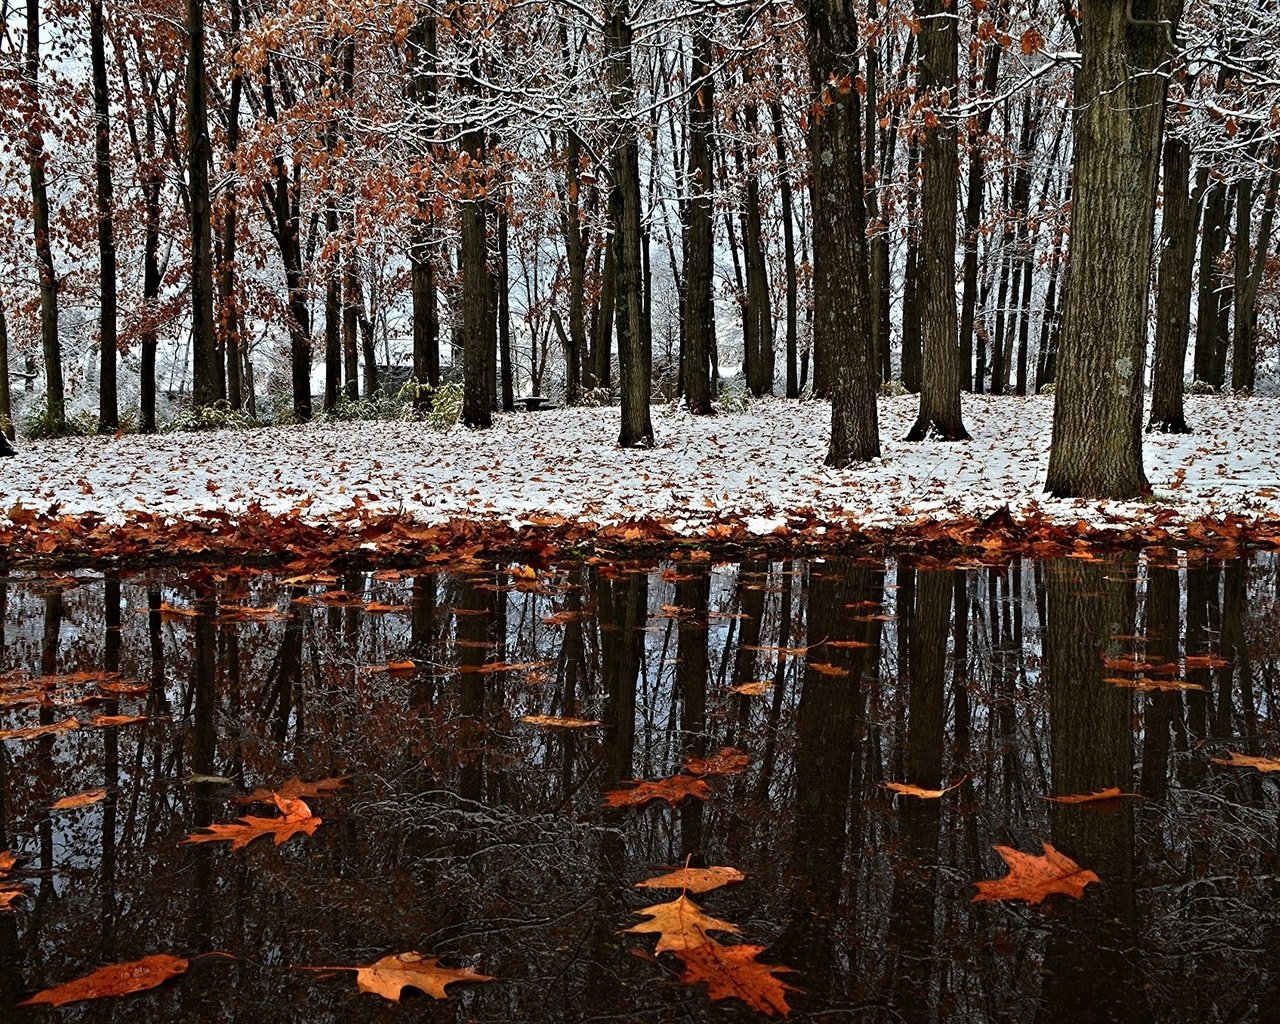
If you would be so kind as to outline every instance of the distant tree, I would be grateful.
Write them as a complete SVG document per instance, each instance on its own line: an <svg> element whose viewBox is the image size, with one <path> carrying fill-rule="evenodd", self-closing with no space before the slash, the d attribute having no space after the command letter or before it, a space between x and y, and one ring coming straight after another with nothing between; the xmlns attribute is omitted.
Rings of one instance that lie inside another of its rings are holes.
<svg viewBox="0 0 1280 1024"><path fill-rule="evenodd" d="M9 376L9 348L8 329L3 297L0 297L0 435L12 439L16 436L13 422Z"/></svg>
<svg viewBox="0 0 1280 1024"><path fill-rule="evenodd" d="M713 280L713 172L711 154L711 136L714 114L714 92L711 39L704 30L694 32L689 116L687 221L684 248L684 268L683 360L685 404L691 413L704 414L712 413L710 361L714 325Z"/></svg>
<svg viewBox="0 0 1280 1024"><path fill-rule="evenodd" d="M110 98L106 62L102 0L90 0L89 19L95 129L95 169L100 279L100 325L99 430L113 433L119 426L117 374L117 292L110 124Z"/></svg>
<svg viewBox="0 0 1280 1024"><path fill-rule="evenodd" d="M212 405L224 396L224 385L217 370L217 343L213 309L213 279L209 171L211 159L211 142L208 129L208 111L205 54L204 0L186 0L187 47L186 96L187 130L187 166L191 227L190 243L191 269L193 401L197 407ZM309 393L305 413L300 419L309 418Z"/></svg>
<svg viewBox="0 0 1280 1024"><path fill-rule="evenodd" d="M1197 205L1190 193L1191 147L1185 139L1168 134L1164 142L1163 167L1163 196L1160 253L1157 282L1155 338L1151 405L1146 430L1167 433L1190 433L1184 412L1184 370L1190 327L1190 309L1196 237Z"/></svg>
<svg viewBox="0 0 1280 1024"><path fill-rule="evenodd" d="M1166 81L1159 69L1168 54L1181 8L1180 0L1084 0L1081 10L1082 37L1081 62L1075 81L1075 155L1073 204L1071 214L1071 275L1064 306L1052 438L1046 489L1056 496L1132 499L1150 491L1142 463L1142 414L1152 236Z"/></svg>

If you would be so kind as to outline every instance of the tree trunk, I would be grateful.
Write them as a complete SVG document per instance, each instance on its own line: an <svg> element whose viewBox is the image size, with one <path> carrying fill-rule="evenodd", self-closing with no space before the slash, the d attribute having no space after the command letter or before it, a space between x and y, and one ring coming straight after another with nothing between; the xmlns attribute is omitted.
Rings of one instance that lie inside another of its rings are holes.
<svg viewBox="0 0 1280 1024"><path fill-rule="evenodd" d="M946 98L958 95L957 23L944 0L916 0L917 17L921 24L918 93L930 104L925 117L933 116L935 123L926 127L922 155L922 188L920 288L923 297L922 320L923 373L918 416L906 439L916 442L932 435L942 440L963 440L969 437L963 421L960 398L961 372L957 330L955 265L958 195L957 162L957 127Z"/></svg>
<svg viewBox="0 0 1280 1024"><path fill-rule="evenodd" d="M8 355L9 347L7 323L3 299L0 295L0 434L11 440L16 438L15 426L13 422L9 374L9 360Z"/></svg>
<svg viewBox="0 0 1280 1024"><path fill-rule="evenodd" d="M565 403L570 406L579 405L582 383L582 358L586 348L585 312L584 307L586 280L586 249L581 212L581 142L576 132L570 130L568 134L567 155L567 169L566 256L569 269L569 326L566 358Z"/></svg>
<svg viewBox="0 0 1280 1024"><path fill-rule="evenodd" d="M211 209L209 174L212 151L208 129L205 60L204 0L186 0L188 61L186 72L187 164L191 217L191 266L193 403L197 408L213 405L224 391L217 372L217 342L213 311L213 285ZM305 407L307 419L310 414L309 384ZM295 393L295 413L300 408Z"/></svg>
<svg viewBox="0 0 1280 1024"><path fill-rule="evenodd" d="M1159 267L1157 274L1156 320L1151 410L1146 430L1167 433L1189 433L1183 405L1185 361L1190 328L1190 309L1196 237L1195 226L1197 211L1189 192L1192 152L1188 142L1171 135L1165 139L1163 159L1163 202Z"/></svg>
<svg viewBox="0 0 1280 1024"><path fill-rule="evenodd" d="M1141 24L1130 23L1131 0L1084 0L1082 60L1075 83L1075 172L1071 227L1071 278L1065 301L1047 490L1056 496L1131 499L1150 492L1142 463L1142 413L1152 235L1165 88L1165 78L1152 73L1166 57L1166 26L1153 23L1151 5L1143 4ZM1166 10L1175 26L1181 11L1171 2Z"/></svg>
<svg viewBox="0 0 1280 1024"><path fill-rule="evenodd" d="M1252 202L1246 199L1243 191L1247 184L1251 195L1252 181L1242 180L1237 187L1237 225L1232 390L1252 392L1256 381L1257 346L1256 339L1257 297L1271 242L1280 182L1280 147L1276 147L1261 217L1256 252L1251 258L1250 238Z"/></svg>
<svg viewBox="0 0 1280 1024"><path fill-rule="evenodd" d="M436 388L440 380L439 322L437 289L431 251L432 231L432 215L425 196L419 191L418 216L411 228L412 243L410 247L414 377L418 384ZM436 16L423 14L414 21L410 37L412 58L411 93L425 123L420 130L427 137L434 133L434 112L438 87L436 71L438 56ZM420 390L414 401L419 409L430 405L430 393ZM423 151L429 150L430 142L420 144Z"/></svg>
<svg viewBox="0 0 1280 1024"><path fill-rule="evenodd" d="M907 233L902 305L901 352L901 374L903 385L909 392L919 393L923 377L919 271L920 263L918 197L915 181L919 160L919 146L914 136L908 146L907 167L907 206L906 215Z"/></svg>
<svg viewBox="0 0 1280 1024"><path fill-rule="evenodd" d="M980 377L974 381L974 332L978 277L978 233L985 189L984 162L981 146L982 138L989 129L995 104L985 104L977 118L976 127L968 136L969 158L966 201L964 216L964 261L959 338L961 350L961 385L967 390L982 391L983 383ZM994 93L998 78L999 66L1003 48L995 41L988 43L983 70L982 88L985 95Z"/></svg>
<svg viewBox="0 0 1280 1024"><path fill-rule="evenodd" d="M785 139L781 104L775 100L770 109L779 173L779 183L786 277L786 397L795 399L800 396L797 360L798 342L798 292L792 185L787 170L789 163ZM781 78L780 68L777 75Z"/></svg>
<svg viewBox="0 0 1280 1024"><path fill-rule="evenodd" d="M686 407L692 414L703 415L713 413L710 368L710 353L714 328L713 273L714 213L712 195L714 188L710 143L714 114L714 83L712 75L712 44L708 35L700 31L694 34L691 79L692 86L689 111L687 230L684 251L683 380Z"/></svg>
<svg viewBox="0 0 1280 1024"><path fill-rule="evenodd" d="M616 257L617 247L615 235L610 231L604 242L605 253L602 274L600 308L594 345L595 367L595 387L607 389L611 387L613 337L617 288ZM615 199L611 190L608 202L610 223L613 224Z"/></svg>
<svg viewBox="0 0 1280 1024"><path fill-rule="evenodd" d="M238 202L236 179L233 174L225 185L218 259L218 324L219 348L225 359L226 398L232 409L244 409L244 367L247 353L243 350L236 265ZM229 85L226 144L229 162L234 165L240 133L239 122L243 83L242 75L234 75ZM229 5L230 29L233 47L238 51L241 22L240 0L231 0Z"/></svg>
<svg viewBox="0 0 1280 1024"><path fill-rule="evenodd" d="M1200 273L1197 297L1197 320L1194 355L1194 380L1210 385L1219 390L1224 382L1217 374L1217 351L1219 343L1219 324L1226 302L1222 277L1221 258L1225 249L1227 216L1226 207L1226 185L1216 180L1209 187L1204 207L1200 253Z"/></svg>
<svg viewBox="0 0 1280 1024"><path fill-rule="evenodd" d="M90 0L90 38L95 124L95 169L100 278L100 321L99 430L104 433L115 432L119 426L117 382L117 304L116 249L114 235L113 189L110 142L110 99L107 77L102 0Z"/></svg>
<svg viewBox="0 0 1280 1024"><path fill-rule="evenodd" d="M65 397L58 325L58 282L52 255L45 163L47 158L41 129L42 119L40 108L39 79L40 15L39 0L27 0L26 17L26 64L25 71L29 124L27 157L30 177L36 262L39 279L40 303L40 325L46 380L47 428L56 435L66 431Z"/></svg>
<svg viewBox="0 0 1280 1024"><path fill-rule="evenodd" d="M504 412L513 412L515 408L513 362L511 339L509 262L509 226L505 203L500 201L497 212L498 258L495 270L497 297L497 322L498 346L501 359L501 407Z"/></svg>
<svg viewBox="0 0 1280 1024"><path fill-rule="evenodd" d="M875 361L870 326L869 267L863 181L859 93L851 84L857 76L858 27L854 13L843 0L809 0L804 9L810 81L815 101L822 105L821 115L810 119L814 212L814 350L831 354L832 426L826 464L839 468L879 456ZM833 79L850 83L848 88L830 88Z"/></svg>
<svg viewBox="0 0 1280 1024"><path fill-rule="evenodd" d="M159 162L155 158L155 139L154 116L148 111L146 128L149 159L142 186L144 206L143 315L140 361L141 430L152 434L157 430L156 411L156 362L158 343L156 303L159 295L161 275L158 259L160 220L159 204L162 186Z"/></svg>
<svg viewBox="0 0 1280 1024"><path fill-rule="evenodd" d="M630 0L616 0L608 14L605 34L610 96L617 134L612 155L613 227L615 237L616 309L620 373L621 417L620 447L650 447L655 443L649 405L651 386L651 340L644 308L644 287L642 257L641 201L638 141L632 108L636 91L632 63L632 27L628 24Z"/></svg>
<svg viewBox="0 0 1280 1024"><path fill-rule="evenodd" d="M465 425L475 428L489 428L492 424L491 385L488 321L489 276L487 267L486 200L474 193L462 205L462 243L461 254L464 391L462 418ZM471 128L463 135L463 147L470 157L473 174L479 174L483 158L483 129ZM479 185L479 181L472 181L472 191Z"/></svg>

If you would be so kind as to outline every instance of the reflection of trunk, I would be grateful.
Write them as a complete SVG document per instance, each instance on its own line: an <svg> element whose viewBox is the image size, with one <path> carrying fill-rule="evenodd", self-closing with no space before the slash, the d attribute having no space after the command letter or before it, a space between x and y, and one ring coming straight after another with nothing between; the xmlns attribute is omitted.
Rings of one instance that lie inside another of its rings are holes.
<svg viewBox="0 0 1280 1024"><path fill-rule="evenodd" d="M710 593L710 578L705 568L690 568L691 579L677 582L675 598L677 606L681 608L678 639L678 670L677 681L681 706L682 749L685 756L700 756L706 754L706 694L708 679L708 640L707 611ZM680 808L682 855L686 857L700 853L702 845L703 802L692 799Z"/></svg>
<svg viewBox="0 0 1280 1024"><path fill-rule="evenodd" d="M1103 683L1102 653L1117 654L1129 649L1117 638L1132 633L1135 604L1135 562L1129 557L1117 564L1058 561L1047 566L1049 624L1044 653L1049 686L1053 793L1060 795L1086 793L1112 786L1132 789L1132 691ZM1043 1022L1141 1021L1149 1018L1136 944L1134 802L1124 800L1119 808L1103 815L1085 805L1052 805L1052 843L1064 854L1102 875L1105 884L1089 886L1084 899L1057 898L1045 958L1045 979L1038 1019Z"/></svg>
<svg viewBox="0 0 1280 1024"><path fill-rule="evenodd" d="M460 761L458 792L465 799L477 802L483 800L484 790L485 745L484 722L486 676L477 670L486 660L485 642L492 640L494 601L494 591L481 589L470 583L463 583L458 601L457 638L459 649L459 714L461 718L458 741L458 754Z"/></svg>
<svg viewBox="0 0 1280 1024"><path fill-rule="evenodd" d="M1159 665L1177 662L1179 652L1179 574L1177 569L1153 566L1148 568L1146 604L1146 658L1154 664ZM1141 793L1153 802L1163 800L1167 791L1171 725L1179 702L1178 694L1161 691L1152 691L1145 694L1144 703L1141 785Z"/></svg>
<svg viewBox="0 0 1280 1024"><path fill-rule="evenodd" d="M935 897L940 817L939 801L899 798L898 816L901 823L902 855L895 860L894 888L889 915L888 953L891 963L892 1005L905 1020L925 1020L929 1015L931 962L934 942ZM917 598L909 642L908 716L904 765L905 782L935 790L941 786L946 712L945 676L954 582L949 571L926 571L918 575Z"/></svg>
<svg viewBox="0 0 1280 1024"><path fill-rule="evenodd" d="M116 959L116 876L117 858L116 829L120 780L119 747L119 729L103 729L103 784L107 794L103 802L101 833L102 852L99 875L101 915L101 956L108 961ZM104 583L104 671L119 672L122 641L122 618L121 587L118 580L110 579ZM119 699L111 699L104 703L102 713L111 715L119 713Z"/></svg>
<svg viewBox="0 0 1280 1024"><path fill-rule="evenodd" d="M808 657L796 720L795 809L791 873L794 880L790 920L772 949L778 960L796 968L804 995L796 998L819 1006L830 993L838 958L834 939L837 923L849 935L860 934L856 902L842 903L847 846L860 847L862 840L862 761L859 752L865 726L864 711L867 689L879 667L879 621L854 621L846 606L868 601L879 602L883 589L883 569L828 562L810 577L810 640L858 641L866 647L814 647ZM843 675L813 669L818 662L834 665Z"/></svg>
<svg viewBox="0 0 1280 1024"><path fill-rule="evenodd" d="M437 577L424 575L415 577L412 584L410 614L411 645L409 652L420 668L414 674L409 704L416 708L428 708L435 699L435 673L430 663L436 637Z"/></svg>
<svg viewBox="0 0 1280 1024"><path fill-rule="evenodd" d="M194 775L216 776L215 763L217 732L216 651L218 602L216 590L204 588L197 598L192 626L194 648L191 666L192 733L191 765ZM212 861L216 855L211 846L201 844L192 850L195 878L190 887L190 916L187 944L194 952L208 951L213 936ZM216 798L209 785L197 785L193 805L193 827L202 829L212 822L222 801Z"/></svg>

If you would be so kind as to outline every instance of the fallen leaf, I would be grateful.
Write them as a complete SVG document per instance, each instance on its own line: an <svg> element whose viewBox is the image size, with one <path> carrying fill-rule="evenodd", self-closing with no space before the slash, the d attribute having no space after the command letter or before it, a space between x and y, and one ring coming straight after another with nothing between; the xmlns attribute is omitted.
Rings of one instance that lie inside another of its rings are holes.
<svg viewBox="0 0 1280 1024"><path fill-rule="evenodd" d="M73 730L80 729L80 722L72 716L57 723L0 731L0 740L26 740Z"/></svg>
<svg viewBox="0 0 1280 1024"><path fill-rule="evenodd" d="M549 667L553 663L550 661L533 661L529 662L515 663L492 662L475 666L462 666L460 671L482 674L488 674L516 672Z"/></svg>
<svg viewBox="0 0 1280 1024"><path fill-rule="evenodd" d="M603 795L604 805L610 807L637 807L656 800L666 800L673 807L689 796L706 801L712 794L709 786L702 778L689 775L678 775L671 778L653 781L636 781L628 787L606 790Z"/></svg>
<svg viewBox="0 0 1280 1024"><path fill-rule="evenodd" d="M473 983L493 981L492 977L480 974L469 968L454 969L440 966L438 959L423 956L415 951L383 956L372 964L356 967L302 967L296 969L320 972L343 971L355 971L359 992L376 994L398 1003L405 987L415 988L436 999L447 999L446 986L463 981Z"/></svg>
<svg viewBox="0 0 1280 1024"><path fill-rule="evenodd" d="M730 688L730 692L737 693L746 696L763 696L770 692L774 687L773 683L766 681L754 681L737 685Z"/></svg>
<svg viewBox="0 0 1280 1024"><path fill-rule="evenodd" d="M1214 763L1237 768L1252 768L1265 773L1280 771L1280 759L1272 759L1247 755L1230 751L1227 758L1211 758L1210 760Z"/></svg>
<svg viewBox="0 0 1280 1024"><path fill-rule="evenodd" d="M1122 791L1117 787L1110 787L1102 790L1086 794L1054 796L1045 796L1041 798L1046 801L1069 805L1111 801L1126 798L1141 799L1141 795L1137 793Z"/></svg>
<svg viewBox="0 0 1280 1024"><path fill-rule="evenodd" d="M927 789L906 783L892 782L886 782L880 783L883 787L897 794L915 797L921 799L939 799L948 792L958 789L967 780L968 776L966 776L955 783L941 789Z"/></svg>
<svg viewBox="0 0 1280 1024"><path fill-rule="evenodd" d="M103 728L117 726L123 726L145 722L148 720L147 716L123 715L112 715L100 714L92 717L88 724L93 727Z"/></svg>
<svg viewBox="0 0 1280 1024"><path fill-rule="evenodd" d="M521 717L520 721L527 724L544 727L575 729L589 728L601 725L600 721L567 717L563 718L543 715L530 715Z"/></svg>
<svg viewBox="0 0 1280 1024"><path fill-rule="evenodd" d="M708 942L707 933L712 931L736 934L741 930L734 924L716 919L704 913L701 907L683 894L675 900L650 906L637 911L637 915L648 917L648 920L627 929L628 933L659 935L656 952L681 950Z"/></svg>
<svg viewBox="0 0 1280 1024"><path fill-rule="evenodd" d="M273 799L283 814L274 818L251 816L243 816L234 823L217 823L206 826L202 832L193 834L181 840L181 844L229 841L233 851L241 849L260 836L273 835L275 846L279 846L297 834L313 835L315 830L322 822L321 818L312 816L308 805L301 800L277 797Z"/></svg>
<svg viewBox="0 0 1280 1024"><path fill-rule="evenodd" d="M1167 680L1153 679L1142 677L1104 677L1102 681L1110 685L1137 691L1202 691L1206 689L1203 685L1175 679Z"/></svg>
<svg viewBox="0 0 1280 1024"><path fill-rule="evenodd" d="M751 764L751 756L743 751L730 747L724 747L716 754L706 758L690 757L684 759L683 766L689 773L700 776L727 776L741 773Z"/></svg>
<svg viewBox="0 0 1280 1024"><path fill-rule="evenodd" d="M788 967L763 963L756 959L767 947L752 945L726 945L710 940L705 943L673 951L685 967L680 981L687 984L706 983L708 999L717 1000L735 998L744 1002L752 1009L767 1016L788 1016L791 1009L786 1001L786 993L801 991L776 976L780 973L793 971Z"/></svg>
<svg viewBox="0 0 1280 1024"><path fill-rule="evenodd" d="M731 884L742 881L745 876L735 868L723 866L715 866L704 868L694 868L688 867L666 873L634 884L635 888L680 889L696 894L707 892Z"/></svg>
<svg viewBox="0 0 1280 1024"><path fill-rule="evenodd" d="M1219 656L1211 655L1185 655L1184 660L1185 668L1189 670L1198 669L1208 669L1225 667L1231 664L1230 660Z"/></svg>
<svg viewBox="0 0 1280 1024"><path fill-rule="evenodd" d="M807 662L807 668L821 675L832 677L846 677L850 675L850 670L833 664L820 662Z"/></svg>
<svg viewBox="0 0 1280 1024"><path fill-rule="evenodd" d="M330 796L346 786L349 781L350 776L333 777L311 782L304 782L297 775L282 784L278 791L259 786L248 794L234 798L234 802L240 804L260 803L265 804L277 804L277 798L288 800L297 800L305 798L320 798Z"/></svg>
<svg viewBox="0 0 1280 1024"><path fill-rule="evenodd" d="M83 977L44 990L17 1005L45 1004L59 1006L79 1001L125 995L153 988L176 976L183 974L188 969L189 960L165 954L154 954L138 960L104 966Z"/></svg>
<svg viewBox="0 0 1280 1024"><path fill-rule="evenodd" d="M1020 900L1033 905L1040 904L1049 894L1060 893L1081 899L1088 883L1102 881L1092 870L1083 869L1070 858L1059 852L1049 843L1043 842L1044 855L1027 854L1010 847L998 845L993 847L1011 869L1003 878L973 883L978 891L973 897L972 902Z"/></svg>
<svg viewBox="0 0 1280 1024"><path fill-rule="evenodd" d="M61 798L51 805L51 810L63 810L76 809L92 805L103 800L106 795L106 788L97 788L77 794Z"/></svg>

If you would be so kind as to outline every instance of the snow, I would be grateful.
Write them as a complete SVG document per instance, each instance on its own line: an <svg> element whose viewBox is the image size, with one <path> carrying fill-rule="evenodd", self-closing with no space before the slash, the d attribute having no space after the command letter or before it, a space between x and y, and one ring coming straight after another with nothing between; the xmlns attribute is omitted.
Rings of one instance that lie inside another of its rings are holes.
<svg viewBox="0 0 1280 1024"><path fill-rule="evenodd" d="M273 515L299 509L309 521L324 523L353 511L410 515L427 524L477 518L521 526L540 516L608 526L651 519L680 534L697 534L716 522L735 521L764 536L796 517L870 528L920 521L983 517L1007 505L1015 516L1036 511L1062 523L1110 524L1189 520L1233 514L1280 519L1280 458L1274 441L1280 398L1188 397L1189 435L1145 435L1145 461L1155 500L1130 503L1051 499L1042 493L1049 446L1052 397L965 396L965 416L973 441L904 443L918 400L911 396L880 399L882 458L838 472L823 466L830 413L825 403L763 400L744 413L702 418L654 407L655 450L617 449L617 408L566 409L499 416L491 431L434 431L424 424L396 422L321 424L233 432L69 439L22 444L19 456L0 461L0 522L16 504L29 511L100 515L115 523L143 510L180 519L214 509L236 514L256 505Z"/></svg>

